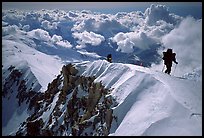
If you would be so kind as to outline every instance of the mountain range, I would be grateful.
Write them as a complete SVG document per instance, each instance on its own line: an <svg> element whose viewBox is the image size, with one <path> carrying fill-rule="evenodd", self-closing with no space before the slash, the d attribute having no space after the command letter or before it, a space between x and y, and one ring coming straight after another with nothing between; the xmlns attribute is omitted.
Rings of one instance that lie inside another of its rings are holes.
<svg viewBox="0 0 204 138"><path fill-rule="evenodd" d="M170 12L165 5L151 5L144 13L137 11L128 13L122 12L114 15L110 14L95 13L90 11L85 11L42 10L34 11L2 10L2 135L33 136L106 136L130 136L134 135L139 136L170 135L202 135L202 68L201 66L202 32L199 27L202 27L202 19L197 20L192 17L181 17ZM179 63L177 66L173 65L171 75L166 74L161 71L163 66L162 55L162 51L168 48L172 48L177 54L176 56ZM112 53L112 63L106 62L106 56Z"/></svg>

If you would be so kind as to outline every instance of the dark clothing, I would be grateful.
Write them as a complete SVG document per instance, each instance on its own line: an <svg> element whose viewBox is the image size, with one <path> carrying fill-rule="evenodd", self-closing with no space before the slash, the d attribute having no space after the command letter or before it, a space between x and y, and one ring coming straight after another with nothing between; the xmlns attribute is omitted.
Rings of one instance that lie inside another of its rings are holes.
<svg viewBox="0 0 204 138"><path fill-rule="evenodd" d="M164 60L164 64L165 64L167 69L166 69L165 73L166 73L170 74L172 65L172 61L173 61L177 64L179 63L177 62L175 56L177 55L174 53L172 53L172 49L168 49L167 52L163 52L163 58L162 59Z"/></svg>
<svg viewBox="0 0 204 138"><path fill-rule="evenodd" d="M108 62L112 63L112 55L110 54L108 54L107 59Z"/></svg>

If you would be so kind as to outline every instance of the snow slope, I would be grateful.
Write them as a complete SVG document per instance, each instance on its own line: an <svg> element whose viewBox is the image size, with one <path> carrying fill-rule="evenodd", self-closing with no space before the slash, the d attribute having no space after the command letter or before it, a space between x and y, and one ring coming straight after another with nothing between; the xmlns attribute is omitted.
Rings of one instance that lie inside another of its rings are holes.
<svg viewBox="0 0 204 138"><path fill-rule="evenodd" d="M97 61L93 62L80 63L75 66L79 69L83 75L88 76L96 76L96 81L101 82L102 80L102 84L106 86L106 88L112 89L112 94L117 100L119 104L113 111L115 116L117 116L117 121L112 121L112 126L110 132L110 136L130 136L134 135L138 136L145 135L143 136L150 135L150 136L157 135L173 135L177 136L182 135L202 135L202 81L195 81L187 79L180 79L176 77L172 76L156 71L151 70L147 68L142 67L128 64L116 63L109 63L102 60Z"/></svg>
<svg viewBox="0 0 204 138"><path fill-rule="evenodd" d="M60 60L59 60L54 57L47 55L29 47L21 41L17 39L12 35L7 35L9 36L3 37L2 44L2 93L5 93L5 90L3 90L8 82L10 83L8 90L9 93L4 97L2 95L2 131L3 135L8 135L12 132L17 130L18 126L31 114L27 111L28 107L28 103L24 102L19 107L17 96L19 92L18 82L10 80L11 72L8 68L12 67L22 73L22 77L19 78L19 82L25 81L26 89L24 92L32 90L36 92L42 92L47 89L48 83L52 81L57 74L61 73L59 72L63 65Z"/></svg>
<svg viewBox="0 0 204 138"><path fill-rule="evenodd" d="M37 79L42 87L42 91L46 89L48 83L52 81L54 79L55 75L59 74L59 70L60 70L63 64L60 60L53 56L47 55L38 51L33 48L31 48L20 40L16 39L15 35L11 35L3 37L2 44L2 57L3 70L6 70L11 65L18 66L16 65L20 66L19 68L29 67L34 75ZM46 73L46 78L45 76Z"/></svg>

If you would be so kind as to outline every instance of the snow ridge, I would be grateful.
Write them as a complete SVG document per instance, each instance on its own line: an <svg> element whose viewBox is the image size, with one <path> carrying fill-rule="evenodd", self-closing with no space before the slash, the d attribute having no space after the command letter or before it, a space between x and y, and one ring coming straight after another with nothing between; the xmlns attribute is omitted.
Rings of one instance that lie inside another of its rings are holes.
<svg viewBox="0 0 204 138"><path fill-rule="evenodd" d="M201 95L202 91L201 84L191 80L185 80L181 79L162 73L151 70L147 68L142 67L128 64L114 63L109 63L103 60L99 60L97 61L88 63L85 70L84 75L90 75L96 77L96 82L101 82L107 88L112 89L112 95L116 98L119 105L113 109L113 114L118 118L117 122L112 121L111 134L109 135L201 135L201 124L199 121L202 119L200 115L191 117L194 113L201 114L202 110L202 102ZM96 74L99 70L100 75Z"/></svg>

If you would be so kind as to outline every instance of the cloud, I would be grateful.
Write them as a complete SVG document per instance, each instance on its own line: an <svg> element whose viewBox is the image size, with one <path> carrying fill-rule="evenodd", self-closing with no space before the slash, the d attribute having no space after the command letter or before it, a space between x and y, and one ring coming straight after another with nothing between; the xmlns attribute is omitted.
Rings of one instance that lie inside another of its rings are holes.
<svg viewBox="0 0 204 138"><path fill-rule="evenodd" d="M145 34L144 32L140 31L139 32L135 32L123 33L121 32L115 35L112 39L112 41L117 43L118 46L117 51L120 51L124 53L132 53L134 50L134 48L138 48L142 50L148 50L151 45L156 43L156 41L150 37Z"/></svg>
<svg viewBox="0 0 204 138"><path fill-rule="evenodd" d="M68 48L72 48L72 45L70 44L71 43L66 40L62 41L60 41L56 42L57 45L63 47Z"/></svg>
<svg viewBox="0 0 204 138"><path fill-rule="evenodd" d="M22 29L27 32L30 30L30 25L24 25Z"/></svg>
<svg viewBox="0 0 204 138"><path fill-rule="evenodd" d="M19 29L18 26L14 25L9 25L5 27L2 27L2 36L9 35L9 34L13 34L17 33L18 29Z"/></svg>
<svg viewBox="0 0 204 138"><path fill-rule="evenodd" d="M32 38L33 38L44 41L49 41L51 38L48 32L44 30L40 29L36 29L34 30L33 30L27 33L29 37L30 36Z"/></svg>
<svg viewBox="0 0 204 138"><path fill-rule="evenodd" d="M59 35L54 34L51 39L52 42L58 46L64 47L67 48L72 48L72 46L69 41L65 40L63 40L62 36L57 36Z"/></svg>
<svg viewBox="0 0 204 138"><path fill-rule="evenodd" d="M78 14L71 11L70 12L69 10L68 15L70 18L74 18L78 17Z"/></svg>
<svg viewBox="0 0 204 138"><path fill-rule="evenodd" d="M161 20L159 21L157 21L154 26L153 25L150 31L150 35L153 37L155 37L159 38L165 35L166 34L168 34L172 29L173 31L174 27L172 24L168 23L164 22L166 21Z"/></svg>
<svg viewBox="0 0 204 138"><path fill-rule="evenodd" d="M74 38L78 39L78 43L81 45L90 44L93 46L96 46L102 44L100 43L106 39L102 36L102 35L94 33L95 32L89 32L85 31L81 33L76 32L72 34Z"/></svg>
<svg viewBox="0 0 204 138"><path fill-rule="evenodd" d="M41 25L42 24L41 26L46 29L50 29L51 28L50 23L49 21L46 20L42 21Z"/></svg>
<svg viewBox="0 0 204 138"><path fill-rule="evenodd" d="M50 42L50 44L54 43L55 44L62 47L68 48L72 48L72 45L66 40L62 40L62 37L57 35L53 35L52 38L50 36L48 32L44 30L40 29L36 29L34 30L33 30L29 32L28 33L28 37L29 35L32 39L33 38L43 41Z"/></svg>
<svg viewBox="0 0 204 138"><path fill-rule="evenodd" d="M53 42L54 43L58 42L62 40L62 37L57 35L53 35L51 39Z"/></svg>
<svg viewBox="0 0 204 138"><path fill-rule="evenodd" d="M86 47L86 45L84 44L80 44L82 45L78 45L77 44L76 49L82 49Z"/></svg>
<svg viewBox="0 0 204 138"><path fill-rule="evenodd" d="M170 33L164 36L162 40L163 43L166 48L172 48L175 53L176 51L176 57L179 63L176 72L178 75L182 75L186 73L190 72L194 69L201 66L202 64L202 19L200 20L195 20L195 19L191 17L188 17L184 19L178 27L178 28L173 29Z"/></svg>
<svg viewBox="0 0 204 138"><path fill-rule="evenodd" d="M16 29L20 28L27 33L29 37L33 37L36 39L44 41L49 42L57 46L72 47L71 43L78 49L82 49L86 47L88 50L93 50L93 47L89 49L87 46L103 46L107 46L107 51L116 50L123 53L130 53L135 52L139 49L140 58L144 61L145 54L157 50L161 45L158 44L162 42L161 41L167 45L171 45L171 42L167 41L173 36L171 32L176 26L179 31L178 27L183 18L172 13L170 13L167 7L163 5L151 5L143 14L141 11L125 12L120 12L114 15L112 14L104 14L93 12L87 10L79 11L47 10L29 11L7 10L2 10L2 35L12 34L16 33ZM171 33L166 36L168 39L162 37L167 34ZM98 50L99 48L95 47L94 50ZM151 54L155 56L155 53ZM147 60L150 61L149 57ZM155 61L152 60L151 63Z"/></svg>
<svg viewBox="0 0 204 138"><path fill-rule="evenodd" d="M117 33L121 32L128 32L130 29L125 26L118 21L117 20L115 17L115 16L107 14L108 15L102 14L89 13L87 14L82 14L83 17L79 16L84 20L78 19L82 21L77 23L76 23L72 29L72 31L77 32L81 32L85 31L97 33L102 35L106 37L107 38L111 36L113 36Z"/></svg>
<svg viewBox="0 0 204 138"><path fill-rule="evenodd" d="M144 22L144 14L142 12L138 11L135 11L133 12L128 13L124 12L120 12L115 15L116 20L121 24L126 27L130 29L129 30L133 31L135 27L139 26L137 25L142 25Z"/></svg>
<svg viewBox="0 0 204 138"><path fill-rule="evenodd" d="M180 16L174 16L174 14L170 14L169 10L168 9L165 5L155 5L153 4L149 7L151 8L148 8L145 10L146 22L148 25L154 25L157 21L162 20L163 20L168 23L175 24L179 23L178 22L178 20L182 19L178 17Z"/></svg>

